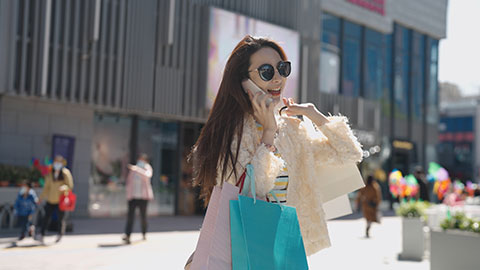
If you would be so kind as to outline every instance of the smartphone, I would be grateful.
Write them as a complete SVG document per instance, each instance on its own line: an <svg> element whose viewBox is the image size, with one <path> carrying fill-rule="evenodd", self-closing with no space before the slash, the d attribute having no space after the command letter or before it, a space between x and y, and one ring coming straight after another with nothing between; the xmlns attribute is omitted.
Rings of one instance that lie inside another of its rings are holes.
<svg viewBox="0 0 480 270"><path fill-rule="evenodd" d="M259 92L263 94L267 94L257 86L251 79L247 79L247 80L242 81L242 86L245 92L248 94L247 90L251 90L249 91L253 94L257 94L255 93ZM270 96L268 99L267 97L266 104L267 106L271 104L273 101L273 100Z"/></svg>

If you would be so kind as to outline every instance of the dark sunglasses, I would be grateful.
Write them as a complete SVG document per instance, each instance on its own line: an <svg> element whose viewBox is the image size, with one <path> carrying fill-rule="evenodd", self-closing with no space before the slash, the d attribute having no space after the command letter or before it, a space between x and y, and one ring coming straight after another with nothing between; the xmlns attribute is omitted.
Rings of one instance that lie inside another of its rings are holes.
<svg viewBox="0 0 480 270"><path fill-rule="evenodd" d="M261 79L265 81L269 81L273 79L275 72L275 71L274 67L270 64L263 64L255 70L259 71L258 72ZM280 61L277 65L277 69L280 75L286 78L290 75L291 71L291 62L287 61ZM250 70L249 72L256 71L254 70Z"/></svg>

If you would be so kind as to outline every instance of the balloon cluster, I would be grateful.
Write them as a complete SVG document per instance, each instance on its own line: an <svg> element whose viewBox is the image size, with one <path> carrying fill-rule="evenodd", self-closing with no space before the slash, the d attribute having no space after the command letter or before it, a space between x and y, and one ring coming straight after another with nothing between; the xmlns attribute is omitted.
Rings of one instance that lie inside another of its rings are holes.
<svg viewBox="0 0 480 270"><path fill-rule="evenodd" d="M401 188L400 188L403 177L402 173L399 170L395 169L389 174L389 188L391 193L394 198L397 198L401 193Z"/></svg>
<svg viewBox="0 0 480 270"><path fill-rule="evenodd" d="M434 162L430 162L429 165L429 170L428 168L429 176L426 178L430 181L435 181L433 191L437 196L439 200L443 200L444 197L450 188L451 184L452 184L447 170L438 164Z"/></svg>
<svg viewBox="0 0 480 270"><path fill-rule="evenodd" d="M465 185L460 181L459 180L455 180L453 186L453 191L459 195L462 194L464 189L465 189Z"/></svg>
<svg viewBox="0 0 480 270"><path fill-rule="evenodd" d="M473 197L474 195L474 193L478 185L471 182L472 181L467 181L466 183L465 190L467 191L468 195L469 196Z"/></svg>
<svg viewBox="0 0 480 270"><path fill-rule="evenodd" d="M389 186L391 194L394 198L401 197L399 198L411 197L415 197L418 193L419 188L417 179L411 174L404 177L400 171L395 168L389 175Z"/></svg>
<svg viewBox="0 0 480 270"><path fill-rule="evenodd" d="M42 176L39 180L41 186L43 186L44 180L45 182L44 178L47 174L51 173L52 169L52 160L50 160L48 156L46 156L43 161L43 165L38 158L32 158L31 164L34 168L38 170Z"/></svg>
<svg viewBox="0 0 480 270"><path fill-rule="evenodd" d="M410 174L405 177L406 186L405 189L405 197L414 197L418 194L419 186L417 179L411 174Z"/></svg>

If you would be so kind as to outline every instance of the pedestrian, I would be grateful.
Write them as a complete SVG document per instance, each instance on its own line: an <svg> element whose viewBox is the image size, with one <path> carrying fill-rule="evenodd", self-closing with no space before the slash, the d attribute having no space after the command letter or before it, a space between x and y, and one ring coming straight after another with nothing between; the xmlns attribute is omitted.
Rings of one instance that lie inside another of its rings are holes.
<svg viewBox="0 0 480 270"><path fill-rule="evenodd" d="M357 198L357 206L361 206L362 211L367 223L366 228L366 232L365 236L368 238L370 237L370 233L371 224L374 222L380 223L380 215L379 206L382 200L381 192L379 184L376 181L373 176L369 175L367 178L366 185L364 188L360 189Z"/></svg>
<svg viewBox="0 0 480 270"><path fill-rule="evenodd" d="M282 98L286 82L292 67L283 49L273 40L247 35L237 45L227 61L216 98L207 121L192 151L194 174L194 184L201 188L201 197L207 205L214 186L226 182L235 185L249 163L254 167L256 194L259 198L270 199L270 191L277 195L281 203L296 207L306 252L308 256L330 245L324 212L316 190L319 184L316 175L322 166L359 162L362 158L361 147L348 125L347 117L339 116L326 117L311 103L297 104L293 99ZM253 93L245 86L248 79L259 88L259 92Z"/></svg>
<svg viewBox="0 0 480 270"><path fill-rule="evenodd" d="M52 172L45 176L45 184L42 192L40 196L40 201L47 200L44 207L45 213L42 224L41 233L38 239L43 243L46 231L50 224L53 213L56 212L58 221L56 243L60 242L61 238L65 234L67 214L59 208L60 195L64 192L73 190L73 178L69 169L65 167L66 165L66 161L64 157L60 155L57 155L54 160L52 166Z"/></svg>
<svg viewBox="0 0 480 270"><path fill-rule="evenodd" d="M480 185L476 187L474 191L474 195L472 196L476 197L479 197L480 199Z"/></svg>
<svg viewBox="0 0 480 270"><path fill-rule="evenodd" d="M16 200L14 206L15 212L20 229L20 235L18 240L23 240L28 232L29 236L34 236L34 231L35 229L32 223L32 215L34 214L37 207L38 199L36 193L32 188L32 183L29 181L24 181L24 182L19 192Z"/></svg>
<svg viewBox="0 0 480 270"><path fill-rule="evenodd" d="M128 210L125 234L122 238L126 244L130 244L130 236L132 232L135 214L135 209L139 207L141 219L141 225L143 240L146 240L147 224L147 209L148 201L153 199L153 194L151 182L151 178L153 174L153 170L148 161L148 156L145 154L140 154L135 165L128 164L129 172L126 182L126 195L128 202Z"/></svg>
<svg viewBox="0 0 480 270"><path fill-rule="evenodd" d="M414 170L414 176L417 180L419 187L419 191L417 194L417 199L428 202L430 201L428 185L428 181L426 177L425 173L422 167L420 166L416 166Z"/></svg>

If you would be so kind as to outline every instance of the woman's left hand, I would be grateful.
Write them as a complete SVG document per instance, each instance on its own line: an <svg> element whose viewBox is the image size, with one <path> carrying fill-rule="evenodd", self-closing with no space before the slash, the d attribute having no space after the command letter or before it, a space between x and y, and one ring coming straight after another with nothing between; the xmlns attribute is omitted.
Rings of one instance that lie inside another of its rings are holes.
<svg viewBox="0 0 480 270"><path fill-rule="evenodd" d="M302 115L306 116L310 119L318 126L320 126L324 124L329 122L325 115L324 115L319 111L317 109L314 104L310 103L306 103L298 104L294 102L292 98L287 99L284 96L283 101L287 108L282 111L282 113L284 113L289 116Z"/></svg>
<svg viewBox="0 0 480 270"><path fill-rule="evenodd" d="M303 103L299 104L294 102L292 98L288 98L283 97L283 102L287 108L281 111L284 113L289 116L302 115L306 115L310 114L316 110L315 105L311 103Z"/></svg>

